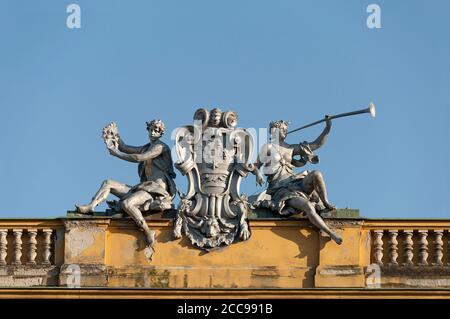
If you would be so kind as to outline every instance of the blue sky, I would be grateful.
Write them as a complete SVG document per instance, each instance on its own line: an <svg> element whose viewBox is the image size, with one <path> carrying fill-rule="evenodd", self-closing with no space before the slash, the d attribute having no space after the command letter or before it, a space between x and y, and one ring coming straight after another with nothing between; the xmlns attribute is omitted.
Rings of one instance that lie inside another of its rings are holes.
<svg viewBox="0 0 450 319"><path fill-rule="evenodd" d="M88 202L104 179L111 178L130 184L138 182L136 165L110 157L101 138L101 129L107 122L116 121L126 143L137 145L147 143L145 122L154 118L163 118L169 131L181 125L191 123L193 113L199 107L230 109L238 111L240 127L266 127L271 120L284 119L291 121L291 129L319 119L326 114L334 114L366 107L371 100L377 107L377 118L372 121L368 115L341 119L335 121L327 144L317 152L322 162L307 169L321 169L327 182L330 200L339 207L359 208L364 216L375 218L450 218L450 154L448 124L450 117L450 1L198 1L75 1L47 0L37 1L1 0L0 5L0 147L0 217L61 217L77 203ZM381 8L382 29L367 29L366 6L376 2ZM81 6L81 29L67 29L66 24L66 8L72 2ZM321 130L319 126L289 136L289 143L314 139ZM243 184L243 193L251 194L258 190L251 175ZM168 133L163 139L169 145L173 144ZM184 177L178 174L177 181L185 186Z"/></svg>

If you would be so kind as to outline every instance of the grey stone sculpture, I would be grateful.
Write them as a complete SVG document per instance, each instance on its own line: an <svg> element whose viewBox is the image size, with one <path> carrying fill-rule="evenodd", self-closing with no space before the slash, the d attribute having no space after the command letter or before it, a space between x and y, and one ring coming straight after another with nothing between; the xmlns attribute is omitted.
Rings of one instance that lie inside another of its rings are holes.
<svg viewBox="0 0 450 319"><path fill-rule="evenodd" d="M194 246L207 250L230 244L237 238L247 240L251 235L247 220L247 215L250 207L270 209L280 215L303 214L323 233L327 234L338 244L342 244L342 238L325 223L321 216L325 213L334 210L334 206L329 203L325 183L319 171L295 173L294 169L309 163L316 164L319 160L313 152L324 144L330 131L332 119L366 113L375 116L375 107L372 102L368 108L326 117L320 120L288 132L288 123L284 121L270 122L270 142L265 144L259 153L256 163L252 163L251 157L254 149L254 140L249 131L237 127L238 115L232 111L223 112L216 107L210 111L203 108L197 110L194 115L194 125L189 125L179 128L174 136L178 161L175 165L180 172L187 177L188 184L186 194L180 194L181 199L176 212L173 233L175 238L180 239L184 234ZM78 213L89 214L112 193L120 200L107 202L114 212L126 212L144 233L147 247L145 254L150 261L154 252L155 232L149 228L143 216L146 211L162 211L172 209L175 196L178 192L174 180L175 176L170 148L159 140L166 130L162 120L154 120L146 123L150 142L140 147L128 146L119 136L117 125L113 122L107 125L103 130L104 141L111 155L130 162L139 163L138 169L141 182L133 187L113 180L105 180L88 205L75 205ZM240 194L240 181L249 173L255 174L258 185L264 184L264 174L267 178L268 187L251 206L245 196ZM287 134L318 124L326 121L326 127L315 141L296 144L289 144L285 142Z"/></svg>
<svg viewBox="0 0 450 319"><path fill-rule="evenodd" d="M153 120L147 123L147 129L150 141L148 144L138 147L126 145L119 135L117 125L113 122L107 125L103 130L103 139L111 155L130 162L139 163L138 168L140 183L133 187L113 180L105 180L89 204L85 205L76 205L77 212L84 214L91 214L98 205L107 199L110 193L118 197L119 201L108 202L109 207L118 212L124 211L132 218L144 233L147 247L151 251L147 252L147 257L151 260L156 231L149 229L142 212L149 211L162 211L171 209L173 200L177 192L174 180L175 176L170 148L159 139L165 133L165 124L160 120Z"/></svg>
<svg viewBox="0 0 450 319"><path fill-rule="evenodd" d="M230 111L223 112L216 108L210 111L203 109L198 109L194 116L194 124L180 128L177 132L175 143L179 161L174 165L182 174L187 176L188 186L186 194L181 195L181 200L175 221L174 232L175 238L181 238L183 232L195 246L207 250L218 247L223 244L228 245L232 243L238 235L241 240L247 240L250 236L250 231L246 220L248 207L247 199L239 194L239 187L242 178L255 169L250 159L253 149L253 138L245 129L236 128L237 122L237 113Z"/></svg>
<svg viewBox="0 0 450 319"><path fill-rule="evenodd" d="M270 141L264 145L259 153L255 171L259 183L264 179L258 168L267 176L268 188L257 199L253 206L272 210L282 215L288 215L302 213L306 215L313 225L330 236L336 243L341 244L342 240L338 234L328 227L320 215L322 212L333 210L334 206L329 203L326 188L322 174L318 171L295 173L294 168L303 166L307 163L317 164L319 159L313 152L325 143L331 127L331 120L327 119L325 129L315 141L296 144L287 144L285 140L288 130L288 121L275 121L270 123ZM293 157L299 155L299 160Z"/></svg>

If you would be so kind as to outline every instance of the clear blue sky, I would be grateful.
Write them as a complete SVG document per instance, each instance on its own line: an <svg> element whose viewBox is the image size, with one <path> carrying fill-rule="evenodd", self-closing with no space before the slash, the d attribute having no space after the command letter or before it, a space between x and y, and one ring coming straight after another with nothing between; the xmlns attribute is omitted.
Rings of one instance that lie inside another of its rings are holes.
<svg viewBox="0 0 450 319"><path fill-rule="evenodd" d="M101 129L108 121L116 121L126 143L137 145L148 142L144 122L154 118L164 119L169 132L174 128L191 122L194 111L201 106L235 110L239 113L241 127L266 127L271 120L290 119L292 129L331 114L364 108L372 99L377 107L377 119L371 120L369 115L335 120L327 145L317 152L321 159L319 164L307 168L322 170L327 182L330 200L339 207L359 208L366 217L450 218L450 153L448 125L450 113L450 2L446 1L185 1L77 1L47 0L35 1L1 0L0 5L0 146L0 217L45 217L62 216L78 202L88 202L104 178L112 178L132 185L138 181L136 165L109 156L101 138ZM375 2L381 6L382 29L366 28L366 6ZM81 29L66 28L66 6L75 2L81 6ZM289 136L289 142L314 139L323 127L317 127ZM250 176L243 185L243 191L248 194L255 192L254 177ZM185 186L184 177L178 174L177 181ZM163 140L172 146L169 133Z"/></svg>

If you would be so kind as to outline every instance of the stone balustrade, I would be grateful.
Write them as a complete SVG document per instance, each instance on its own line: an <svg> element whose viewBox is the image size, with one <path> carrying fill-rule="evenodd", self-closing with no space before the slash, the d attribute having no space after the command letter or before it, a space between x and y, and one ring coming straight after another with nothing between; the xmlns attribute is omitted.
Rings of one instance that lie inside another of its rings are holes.
<svg viewBox="0 0 450 319"><path fill-rule="evenodd" d="M0 219L0 287L19 287L42 286L54 286L58 285L59 266L62 261L62 255L64 251L63 240L63 223L57 219Z"/></svg>
<svg viewBox="0 0 450 319"><path fill-rule="evenodd" d="M440 220L367 220L363 228L370 233L371 245L370 265L375 265L379 267L379 287L420 287L435 288L450 287L450 221Z"/></svg>
<svg viewBox="0 0 450 319"><path fill-rule="evenodd" d="M0 267L10 265L15 266L19 266L23 265L30 266L40 265L47 266L54 264L53 253L52 253L54 246L53 246L55 230L50 228L44 228L40 229L36 228L14 228L10 229L6 228L0 228Z"/></svg>
<svg viewBox="0 0 450 319"><path fill-rule="evenodd" d="M53 267L61 257L56 257L63 252L62 245L55 245L58 230L60 232L63 228L63 223L57 219L0 219L0 275L3 269L11 268L8 274L15 271L23 272L31 269L46 268Z"/></svg>
<svg viewBox="0 0 450 319"><path fill-rule="evenodd" d="M444 238L448 242L450 238L449 230L445 229L377 229L372 231L372 261L381 266L414 266L421 267L450 265L448 262L450 253L449 249L444 250Z"/></svg>

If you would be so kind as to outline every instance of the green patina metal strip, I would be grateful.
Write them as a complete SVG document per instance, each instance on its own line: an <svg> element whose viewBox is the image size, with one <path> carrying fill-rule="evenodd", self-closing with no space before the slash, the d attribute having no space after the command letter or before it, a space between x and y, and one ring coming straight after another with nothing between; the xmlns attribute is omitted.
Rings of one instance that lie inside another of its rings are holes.
<svg viewBox="0 0 450 319"><path fill-rule="evenodd" d="M344 209L338 209L324 214L323 217L326 218L334 218L332 219L340 218L347 219L360 218L360 214L358 209L352 209L346 208ZM267 209L253 209L248 214L248 219L252 220L259 219L282 219L293 218L289 216L283 217L274 212ZM67 217L74 217L78 218L83 217L87 218L98 217L125 217L126 215L110 211L103 211L95 212L91 215L80 214L75 211L67 211ZM171 219L175 218L176 214L176 210L169 210L161 213L161 218L164 219ZM150 211L149 215L153 213ZM153 212L155 213L159 213L161 212ZM299 217L293 217L297 219Z"/></svg>

